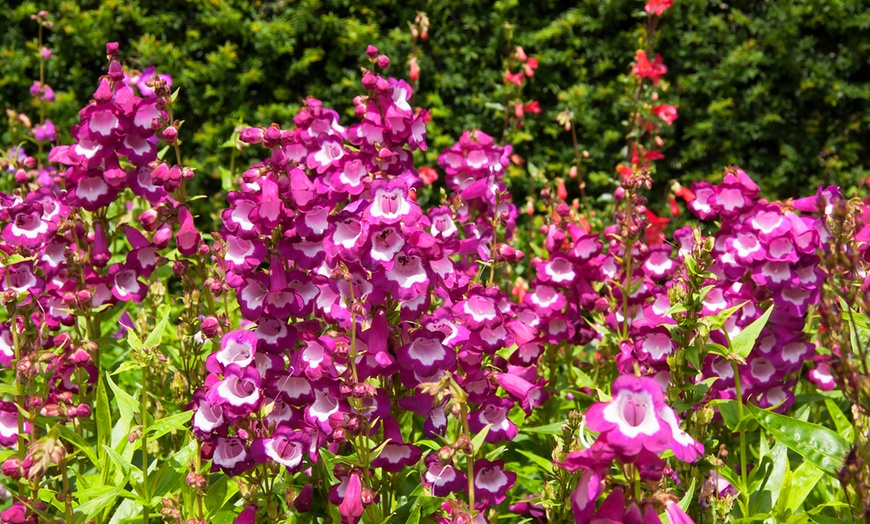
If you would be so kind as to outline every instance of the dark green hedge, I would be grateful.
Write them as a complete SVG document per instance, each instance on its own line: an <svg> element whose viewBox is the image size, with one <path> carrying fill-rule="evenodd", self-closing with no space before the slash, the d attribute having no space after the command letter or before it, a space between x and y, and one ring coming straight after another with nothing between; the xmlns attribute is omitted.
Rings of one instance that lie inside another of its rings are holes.
<svg viewBox="0 0 870 524"><path fill-rule="evenodd" d="M532 173L564 177L574 157L570 136L556 122L556 114L567 108L574 113L582 149L591 154L584 162L592 196L606 192L624 143L626 76L639 43L643 1L583 0L573 2L448 0L412 3L381 0L224 1L136 0L13 2L0 3L12 22L0 35L0 106L29 110L28 89L37 72L33 41L37 26L28 17L39 9L52 11L57 28L47 36L55 55L48 66L48 81L58 93L58 103L49 115L65 130L76 120L76 110L88 100L105 63L104 42L119 41L128 64L171 74L182 89L178 114L187 121L181 131L186 161L218 180L218 166L229 166L231 149L223 146L237 124L288 123L307 94L318 97L350 118L366 44L374 44L393 58L390 74L406 77L411 43L409 24L420 10L431 20L428 40L420 43L422 75L415 103L431 109L429 164L467 128L478 128L500 137L504 57L518 44L541 62L536 75L525 89L525 100L539 99L544 112L527 118L526 126L515 137L516 151L532 165ZM658 162L656 177L662 192L670 179L688 181L719 177L725 164L740 164L770 192L785 198L817 183L853 184L867 175L867 146L870 142L870 13L865 2L836 0L736 1L679 0L664 16L658 48L670 70L662 87L662 100L679 105L679 118L666 137L666 160ZM531 176L515 174L512 181L520 199L534 188Z"/></svg>

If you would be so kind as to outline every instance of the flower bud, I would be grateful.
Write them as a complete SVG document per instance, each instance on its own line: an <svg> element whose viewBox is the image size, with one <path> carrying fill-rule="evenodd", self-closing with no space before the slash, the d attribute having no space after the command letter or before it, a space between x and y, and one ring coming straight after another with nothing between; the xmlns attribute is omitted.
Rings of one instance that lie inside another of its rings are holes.
<svg viewBox="0 0 870 524"><path fill-rule="evenodd" d="M120 62L112 61L109 66L108 73L109 78L114 82L119 82L123 80L125 75L123 68Z"/></svg>
<svg viewBox="0 0 870 524"><path fill-rule="evenodd" d="M173 263L173 271L176 276L180 277L186 272L187 268L187 262L179 260Z"/></svg>
<svg viewBox="0 0 870 524"><path fill-rule="evenodd" d="M378 49L374 46L369 44L366 50L366 55L370 58L374 58L376 57L378 53Z"/></svg>
<svg viewBox="0 0 870 524"><path fill-rule="evenodd" d="M243 143L250 144L259 144L263 142L265 133L264 129L260 128L244 128L240 133L239 138Z"/></svg>
<svg viewBox="0 0 870 524"><path fill-rule="evenodd" d="M276 125L272 125L266 130L264 134L263 141L264 146L268 148L272 148L276 146L279 142L281 138L281 131Z"/></svg>
<svg viewBox="0 0 870 524"><path fill-rule="evenodd" d="M2 474L7 477L13 480L18 480L25 475L25 471L22 465L22 461L16 457L12 457L3 462L2 467Z"/></svg>
<svg viewBox="0 0 870 524"><path fill-rule="evenodd" d="M88 418L91 414L92 410L89 404L83 403L78 405L75 409L75 416L79 418Z"/></svg>
<svg viewBox="0 0 870 524"><path fill-rule="evenodd" d="M625 189L622 187L618 187L614 192L614 198L618 201L622 201L625 197Z"/></svg>
<svg viewBox="0 0 870 524"><path fill-rule="evenodd" d="M157 211L153 208L145 211L138 216L138 220L145 230L150 232L155 230L158 224L159 215Z"/></svg>
<svg viewBox="0 0 870 524"><path fill-rule="evenodd" d="M208 483L204 477L192 471L187 474L186 481L189 486L193 487L196 491L200 492L204 492L207 487L208 487Z"/></svg>
<svg viewBox="0 0 870 524"><path fill-rule="evenodd" d="M29 176L27 172L22 169L18 169L15 174L15 179L16 183L20 185L25 184L29 180Z"/></svg>
<svg viewBox="0 0 870 524"><path fill-rule="evenodd" d="M344 443L347 439L347 431L343 428L338 428L333 430L331 437L335 443Z"/></svg>
<svg viewBox="0 0 870 524"><path fill-rule="evenodd" d="M449 446L443 446L438 452L437 456L441 464L443 465L447 464L451 462L455 454L455 452L453 448Z"/></svg>
<svg viewBox="0 0 870 524"><path fill-rule="evenodd" d="M167 143L171 144L175 142L178 135L178 131L176 127L171 125L165 128L162 133L162 137Z"/></svg>
<svg viewBox="0 0 870 524"><path fill-rule="evenodd" d="M313 484L307 483L295 498L293 505L299 513L304 513L310 511L313 497Z"/></svg>
<svg viewBox="0 0 870 524"><path fill-rule="evenodd" d="M372 504L374 499L373 493L371 489L367 487L364 487L361 492L360 501L364 507Z"/></svg>
<svg viewBox="0 0 870 524"><path fill-rule="evenodd" d="M119 42L108 42L106 45L106 53L108 57L119 55Z"/></svg>
<svg viewBox="0 0 870 524"><path fill-rule="evenodd" d="M172 228L167 224L163 224L157 231L154 235L152 241L155 247L161 248L165 248L169 243L173 235Z"/></svg>
<svg viewBox="0 0 870 524"><path fill-rule="evenodd" d="M377 58L377 63L379 68L385 69L389 67L390 63L390 58L385 55L379 55Z"/></svg>
<svg viewBox="0 0 870 524"><path fill-rule="evenodd" d="M210 339L214 337L218 334L220 326L218 320L215 316L212 315L205 318L201 323L200 328L202 332L205 337Z"/></svg>
<svg viewBox="0 0 870 524"><path fill-rule="evenodd" d="M361 81L363 87L367 90L373 90L377 87L378 81L377 76L370 72L366 72L363 77Z"/></svg>

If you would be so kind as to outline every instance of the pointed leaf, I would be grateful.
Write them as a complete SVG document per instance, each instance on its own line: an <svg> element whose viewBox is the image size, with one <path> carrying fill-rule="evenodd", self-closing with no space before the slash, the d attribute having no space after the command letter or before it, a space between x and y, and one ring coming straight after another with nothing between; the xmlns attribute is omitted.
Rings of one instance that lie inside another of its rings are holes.
<svg viewBox="0 0 870 524"><path fill-rule="evenodd" d="M801 421L769 411L765 411L750 404L748 406L758 422L781 442L830 475L836 478L839 471L843 466L850 447L848 443L835 432L823 426Z"/></svg>
<svg viewBox="0 0 870 524"><path fill-rule="evenodd" d="M748 357L757 339L768 320L774 307L770 306L764 314L746 327L731 340L731 352L745 359Z"/></svg>

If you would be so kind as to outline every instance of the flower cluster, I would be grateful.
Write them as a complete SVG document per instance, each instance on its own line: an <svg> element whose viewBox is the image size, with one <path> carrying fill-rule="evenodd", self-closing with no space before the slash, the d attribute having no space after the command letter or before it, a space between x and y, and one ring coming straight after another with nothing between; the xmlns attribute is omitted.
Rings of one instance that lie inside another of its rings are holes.
<svg viewBox="0 0 870 524"><path fill-rule="evenodd" d="M693 462L703 455L704 447L679 427L679 420L674 410L665 404L661 386L652 378L622 375L612 384L612 401L593 404L585 414L588 429L599 432L598 438L589 448L571 452L558 465L571 472L584 471L572 496L573 515L576 523L583 524L606 518L619 523L633 517L638 522L660 522L652 499L631 501L627 506L622 488L615 487L597 510L595 501L603 494L607 476L615 459L622 464L630 464L640 480L653 485L660 482L668 470L676 478L660 454L669 449L679 461ZM670 518L672 512L690 521L680 509L672 504L666 504Z"/></svg>
<svg viewBox="0 0 870 524"><path fill-rule="evenodd" d="M492 273L499 263L521 261L523 254L499 241L509 236L518 211L508 200L502 178L511 152L481 132L467 133L438 159L455 199L424 212L414 200L415 189L422 185L411 153L425 147L425 111L414 111L408 103L411 93L407 83L367 71L361 82L368 93L353 100L360 123L343 127L336 113L312 98L296 117L294 130L251 128L241 131L241 141L265 146L271 155L244 173L240 190L229 194L221 232L227 283L234 288L241 312L251 327L225 332L207 364L210 375L195 396L194 428L215 468L239 476L260 465L281 464L303 484L323 485L310 466L318 461L321 447L337 454L336 480L323 498L337 505L344 520L354 522L377 498L387 476L409 471L422 462L424 485L436 496L453 497L475 486L467 501L450 500L443 509L451 521L501 503L517 479L501 462L477 458L469 439L488 425L487 443L513 440L519 430L507 415L517 406L529 413L546 399L536 368L538 332L529 322L535 308L511 303L498 287L479 285L484 260ZM408 439L415 435L399 422L411 412L425 436L451 441L439 453L423 456L423 450ZM374 68L389 63L374 52L369 54ZM517 349L506 359L495 354L516 344ZM350 454L358 459L341 463Z"/></svg>
<svg viewBox="0 0 870 524"><path fill-rule="evenodd" d="M141 219L142 229L135 228L130 221L110 221L108 212L129 213L122 191L127 188L167 213L185 213L164 189L151 184L152 161L156 160L158 137L154 132L166 123L167 114L158 107L164 95L138 96L124 80L124 71L116 57L118 44L108 44L109 72L101 81L92 101L80 113L80 122L71 131L76 144L52 148L49 158L68 166L56 181L46 170L41 177L15 176L18 186L10 194L0 193L0 251L5 260L0 272L3 302L10 315L8 321L0 323L0 365L15 365L15 382L25 406L3 403L0 409L0 444L27 450L3 463L3 474L13 479L28 479L36 486L49 467L64 461L64 447L55 440L28 442L18 429L28 432L32 423L20 417L48 417L63 423L91 416L94 383L99 376L99 313L121 302L141 303L148 291L147 280L166 259L159 255L172 242L174 217L166 216L162 222ZM34 159L20 152L13 167L19 171L34 167ZM62 328L76 326L77 317L89 318L86 337L80 330ZM146 209L142 216L157 217L157 207ZM176 235L179 251L184 242Z"/></svg>
<svg viewBox="0 0 870 524"><path fill-rule="evenodd" d="M703 313L711 315L740 304L747 304L725 322L724 331L712 332L711 341L724 345L764 312L763 305L772 304L774 308L768 322L746 362L738 367L743 396L756 402L763 407L774 407L784 412L794 400L793 387L805 362L814 360L815 349L803 332L807 312L819 299L824 274L819 268L818 252L824 240L824 215L831 212L816 207L817 199L828 200L840 192L835 188L827 188L817 196L795 201L792 206L758 199L759 188L741 169L728 168L721 184L715 185L705 182L694 184L692 190L696 197L689 205L690 210L704 220L718 220L722 224L714 236L714 262L710 269L717 277L705 300ZM730 365L722 356L710 355L704 365L705 376L718 377L710 393L723 398L736 398L735 379ZM819 377L814 381L824 388L824 377Z"/></svg>

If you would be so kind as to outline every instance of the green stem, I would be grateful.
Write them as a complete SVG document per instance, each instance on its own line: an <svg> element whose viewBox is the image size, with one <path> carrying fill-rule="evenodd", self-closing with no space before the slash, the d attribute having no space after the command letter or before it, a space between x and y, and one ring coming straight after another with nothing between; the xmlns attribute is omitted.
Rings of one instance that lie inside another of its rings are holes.
<svg viewBox="0 0 870 524"><path fill-rule="evenodd" d="M26 454L26 445L24 427L24 416L22 412L24 405L24 398L22 390L22 385L17 376L14 377L16 401L18 405L17 416L18 441L17 446L17 456L20 461L24 461ZM13 369L16 369L21 356L21 343L18 331L18 325L16 321L16 314L11 316L10 328L12 332L13 339L14 361L14 365ZM24 497L24 482L18 482L18 491L20 499Z"/></svg>
<svg viewBox="0 0 870 524"><path fill-rule="evenodd" d="M148 476L147 424L147 397L146 393L148 384L148 364L142 367L142 389L140 393L140 408L142 428L141 446L142 454L142 472L143 476L142 487L144 496L143 511L143 524L148 524L150 508L150 486Z"/></svg>
<svg viewBox="0 0 870 524"><path fill-rule="evenodd" d="M741 495L741 499L744 517L748 517L749 501L747 473L747 458L745 428L742 423L744 415L744 408L738 368L736 361L732 363L738 406L740 448L741 474L742 484Z"/></svg>
<svg viewBox="0 0 870 524"><path fill-rule="evenodd" d="M469 509L472 519L476 516L475 504L474 481L474 458L476 450L472 449L470 454L466 454L466 468ZM472 437L468 422L468 409L467 405L464 401L461 405L461 422L464 434L470 441Z"/></svg>

